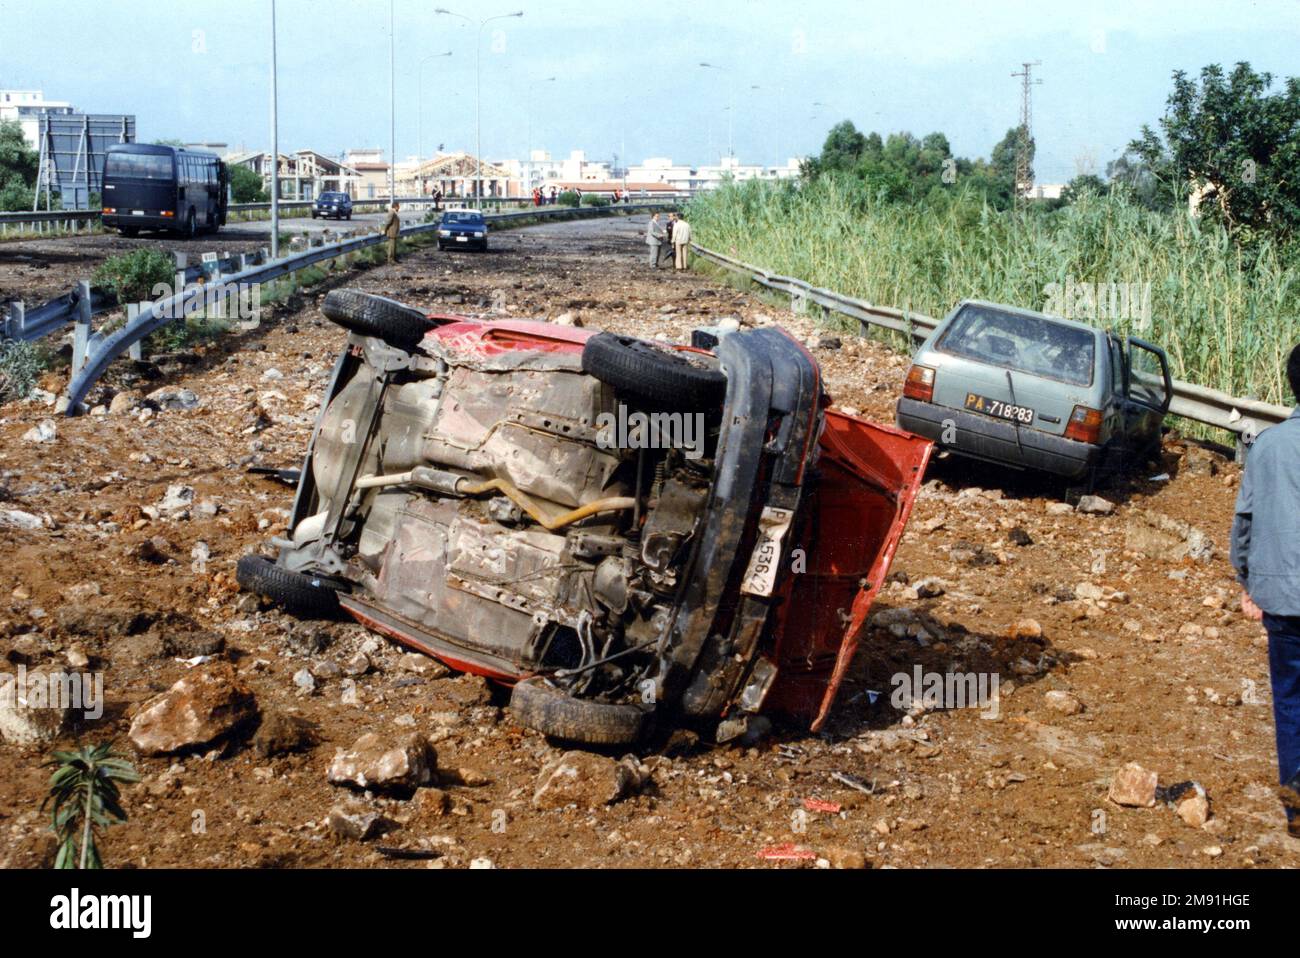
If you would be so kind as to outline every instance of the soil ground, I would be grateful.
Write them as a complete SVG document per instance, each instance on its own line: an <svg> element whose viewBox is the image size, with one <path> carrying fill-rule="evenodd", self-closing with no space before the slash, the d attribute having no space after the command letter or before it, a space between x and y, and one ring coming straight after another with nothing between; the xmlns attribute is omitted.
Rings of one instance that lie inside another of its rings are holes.
<svg viewBox="0 0 1300 958"><path fill-rule="evenodd" d="M1076 492L1031 477L948 459L934 463L894 566L897 580L884 593L829 725L818 736L783 724L752 747L652 743L640 753L655 779L642 793L600 810L535 810L530 801L540 768L560 749L513 723L500 695L478 678L407 670L400 649L350 623L303 624L236 590L234 563L283 529L293 489L246 471L250 465L297 468L343 333L317 309L327 289L347 284L435 311L553 319L568 311L589 326L685 341L691 328L732 316L748 325L776 321L813 346L835 403L887 423L907 365L885 344L836 333L714 276L653 271L644 265L643 218L548 224L496 235L487 255L414 251L396 266L350 270L265 311L262 324L143 368L121 361L92 400L106 404L117 390L193 389L197 409L63 419L39 400L0 406L0 508L42 516L41 529L0 528L0 652L7 668L59 663L80 652L105 676L106 716L78 730L83 741L125 738L134 711L185 674L193 635L214 632L263 711L291 712L315 724L320 744L304 753L265 760L241 739L206 755L134 759L146 781L125 791L129 823L109 830L100 848L110 866L426 867L429 862L392 860L376 846L439 851L438 868L489 858L497 867L622 866L810 867L759 857L762 850L787 843L839 861L858 851L875 867L1000 866L1297 867L1300 842L1285 836L1278 799L1265 644L1261 628L1241 617L1225 552L1239 467L1171 436L1161 462L1102 492L1118 506L1111 516L1050 510ZM411 816L404 801L370 798L375 807L406 824L374 843L338 839L324 821L344 795L324 774L334 753L368 730L394 735L414 729L431 736L441 769L464 768L485 785L451 787L452 813L432 820ZM53 843L40 807L48 776L42 751L0 744L0 867L37 867L52 861ZM100 236L0 246L0 298L61 292L123 241ZM923 671L999 674L997 710L968 708L906 713L890 704L893 676ZM1208 793L1212 816L1204 828L1185 824L1168 805L1123 809L1106 799L1112 774L1134 760L1157 772L1162 786L1194 780ZM1159 515L1203 529L1216 550L1209 562L1132 551L1144 515ZM354 702L336 678L305 695L291 678L303 668L347 660L370 641L375 669L356 680ZM218 510L174 521L145 514L175 483L188 485ZM55 440L36 444L22 436L45 418L56 423ZM920 599L915 584L939 577L942 594ZM43 388L59 390L67 371L49 374Z"/></svg>

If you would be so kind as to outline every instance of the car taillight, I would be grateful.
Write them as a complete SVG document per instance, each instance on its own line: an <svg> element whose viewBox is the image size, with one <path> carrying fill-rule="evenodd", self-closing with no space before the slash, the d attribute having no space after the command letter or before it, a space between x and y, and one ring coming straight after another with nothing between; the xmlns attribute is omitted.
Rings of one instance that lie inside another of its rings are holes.
<svg viewBox="0 0 1300 958"><path fill-rule="evenodd" d="M927 402L932 401L935 372L933 368L916 365L912 365L909 369L906 379L904 390L905 398Z"/></svg>
<svg viewBox="0 0 1300 958"><path fill-rule="evenodd" d="M174 212L170 210L164 210L159 213L163 217L174 217Z"/></svg>
<svg viewBox="0 0 1300 958"><path fill-rule="evenodd" d="M1076 404L1071 415L1065 431L1065 438L1086 443L1095 444L1100 441L1103 418L1101 411Z"/></svg>
<svg viewBox="0 0 1300 958"><path fill-rule="evenodd" d="M101 209L103 214L114 214L117 209L109 207L105 207Z"/></svg>

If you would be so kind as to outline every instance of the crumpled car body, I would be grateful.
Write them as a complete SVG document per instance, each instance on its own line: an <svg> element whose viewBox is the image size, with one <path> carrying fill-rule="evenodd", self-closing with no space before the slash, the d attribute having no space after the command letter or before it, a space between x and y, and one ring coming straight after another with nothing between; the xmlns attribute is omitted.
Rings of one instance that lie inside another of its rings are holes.
<svg viewBox="0 0 1300 958"><path fill-rule="evenodd" d="M930 441L829 409L817 363L802 345L775 326L700 339L716 348L666 347L548 323L433 315L419 344L403 348L353 331L337 364L304 463L287 536L277 539L273 573L327 583L342 608L368 627L459 669L515 685L512 703L523 722L558 737L601 744L643 736L647 724L623 721L626 714L705 723L772 710L817 728L825 722L876 595L885 580L930 454ZM637 377L674 362L695 383L718 387L688 396L641 386ZM548 695L541 713L520 701L525 690Z"/></svg>

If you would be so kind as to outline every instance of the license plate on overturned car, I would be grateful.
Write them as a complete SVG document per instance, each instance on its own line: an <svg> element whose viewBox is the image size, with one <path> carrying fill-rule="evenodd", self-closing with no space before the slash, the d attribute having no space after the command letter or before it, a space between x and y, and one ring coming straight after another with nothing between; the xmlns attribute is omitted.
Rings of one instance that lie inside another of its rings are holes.
<svg viewBox="0 0 1300 958"><path fill-rule="evenodd" d="M1031 425L1035 417L1035 411L1030 407L1008 403L971 393L967 395L964 408L997 418L1018 422L1024 425Z"/></svg>
<svg viewBox="0 0 1300 958"><path fill-rule="evenodd" d="M793 514L791 510L772 507L764 507L759 522L758 538L747 566L741 591L747 594L770 597L774 586L780 556L781 544L788 530Z"/></svg>

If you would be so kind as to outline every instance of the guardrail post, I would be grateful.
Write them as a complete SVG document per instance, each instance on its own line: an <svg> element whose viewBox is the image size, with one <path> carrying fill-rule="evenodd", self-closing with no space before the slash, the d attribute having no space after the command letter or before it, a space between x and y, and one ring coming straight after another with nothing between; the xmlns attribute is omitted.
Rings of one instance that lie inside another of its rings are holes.
<svg viewBox="0 0 1300 958"><path fill-rule="evenodd" d="M142 345L140 341L136 341L129 346L128 351L129 358L133 360L138 361L142 359ZM141 307L140 304L126 304L127 323L128 324L138 316Z"/></svg>
<svg viewBox="0 0 1300 958"><path fill-rule="evenodd" d="M22 301L14 301L8 308L4 326L5 335L11 338L18 338L25 324L25 307Z"/></svg>
<svg viewBox="0 0 1300 958"><path fill-rule="evenodd" d="M86 362L91 329L92 311L90 282L83 280L76 284L76 311L73 319L74 327L72 368L74 372L80 369Z"/></svg>

